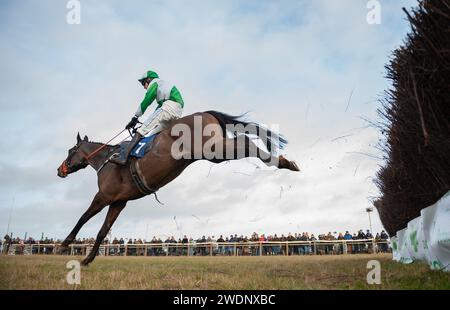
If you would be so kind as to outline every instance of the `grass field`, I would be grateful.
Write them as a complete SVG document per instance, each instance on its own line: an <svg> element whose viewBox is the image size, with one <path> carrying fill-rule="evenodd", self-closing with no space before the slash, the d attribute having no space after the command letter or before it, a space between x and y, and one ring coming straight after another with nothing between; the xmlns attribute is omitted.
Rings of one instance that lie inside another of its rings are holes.
<svg viewBox="0 0 450 310"><path fill-rule="evenodd" d="M81 267L81 285L75 287L79 289L251 289L450 289L450 274L438 271L431 271L426 264L418 263L403 265L392 261L391 255L366 255L287 257L99 257L88 267ZM66 283L66 263L74 257L62 256L2 256L0 258L0 289L73 289L74 287ZM366 284L367 261L375 259L381 262L381 285ZM81 257L75 257L80 261Z"/></svg>

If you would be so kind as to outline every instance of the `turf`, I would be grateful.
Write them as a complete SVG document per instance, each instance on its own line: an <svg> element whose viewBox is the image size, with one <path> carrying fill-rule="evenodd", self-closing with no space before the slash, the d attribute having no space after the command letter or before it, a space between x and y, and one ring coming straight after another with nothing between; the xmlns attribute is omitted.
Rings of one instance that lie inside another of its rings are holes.
<svg viewBox="0 0 450 310"><path fill-rule="evenodd" d="M367 289L450 289L450 274L440 271L431 271L426 264L417 262L409 265L405 265L392 261L391 256L386 254L362 255L273 257L99 257L88 267L81 267L81 285L68 285L66 281L67 272L66 263L73 258L81 261L81 257L55 256L0 256L0 289L206 289ZM368 285L366 279L368 271L367 262L374 259L381 263L381 284Z"/></svg>

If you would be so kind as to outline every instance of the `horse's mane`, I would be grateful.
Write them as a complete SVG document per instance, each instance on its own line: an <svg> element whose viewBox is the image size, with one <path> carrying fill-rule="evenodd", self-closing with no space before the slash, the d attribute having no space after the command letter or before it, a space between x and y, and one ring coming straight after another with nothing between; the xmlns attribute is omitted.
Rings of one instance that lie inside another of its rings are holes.
<svg viewBox="0 0 450 310"><path fill-rule="evenodd" d="M93 144L104 145L106 146L104 147L117 147L119 144L114 145L108 144L105 145L103 142L87 141L83 141L85 142Z"/></svg>

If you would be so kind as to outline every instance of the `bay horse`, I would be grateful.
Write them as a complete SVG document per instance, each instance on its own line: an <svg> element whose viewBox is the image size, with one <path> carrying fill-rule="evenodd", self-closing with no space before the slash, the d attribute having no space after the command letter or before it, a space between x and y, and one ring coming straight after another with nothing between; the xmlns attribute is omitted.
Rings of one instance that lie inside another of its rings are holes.
<svg viewBox="0 0 450 310"><path fill-rule="evenodd" d="M269 130L256 123L243 121L242 116L233 116L215 111L207 111L186 116L171 122L168 126L155 137L150 149L137 163L141 174L147 186L155 191L172 181L188 166L197 160L205 159L215 163L247 157L258 157L267 165L299 172L297 164L281 156L275 157L272 153L272 147L282 148L287 142L282 136ZM117 218L126 205L128 201L141 198L148 194L143 192L133 179L130 167L134 161L130 159L126 166L120 166L108 161L111 155L120 148L116 145L107 145L89 141L87 135L82 140L78 132L76 145L69 150L66 158L57 170L58 176L64 178L69 174L85 168L89 165L97 171L98 181L98 190L89 207L80 218L75 226L59 247L59 253L66 252L80 230L85 223L108 205L108 212L91 251L81 263L86 266L94 260L101 244ZM173 129L183 126L194 133L198 118L201 122L201 135L199 141L195 141L195 137L190 137L191 144L182 145L181 151L186 155L196 155L179 157L173 156L173 144L186 133L176 135ZM246 132L238 136L235 131L230 138L227 134L229 125L242 126L254 125L257 130L258 137L262 137L261 131L265 130L268 139L263 140L269 153L257 147ZM211 150L221 152L232 151L233 158L222 156L211 156L205 149L206 144L213 140ZM209 126L216 128L206 135L204 129ZM238 143L241 137L244 143ZM250 152L251 148L257 152Z"/></svg>

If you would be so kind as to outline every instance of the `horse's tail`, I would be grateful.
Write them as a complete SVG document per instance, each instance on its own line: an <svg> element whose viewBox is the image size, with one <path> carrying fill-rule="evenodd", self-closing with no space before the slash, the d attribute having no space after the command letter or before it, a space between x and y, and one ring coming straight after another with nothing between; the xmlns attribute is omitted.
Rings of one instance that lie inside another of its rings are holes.
<svg viewBox="0 0 450 310"><path fill-rule="evenodd" d="M246 113L236 116L229 115L218 111L211 110L204 112L209 114L215 117L218 121L225 136L227 132L226 124L237 125L239 124L245 127L250 126L255 126L257 136L260 137L270 153L272 153L274 147L278 149L283 149L288 143L287 139L280 133L276 133L256 122L245 121L241 119L247 115ZM244 130L239 132L239 126L237 126L235 131L230 133L235 137L240 133L246 135L249 133ZM265 132L266 134L262 136L261 131Z"/></svg>

